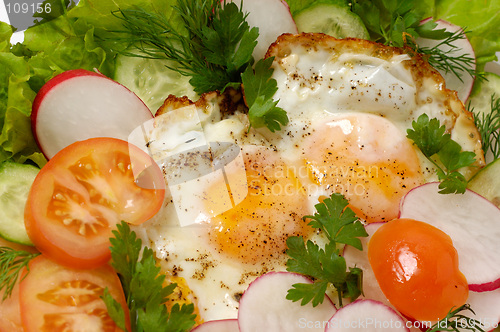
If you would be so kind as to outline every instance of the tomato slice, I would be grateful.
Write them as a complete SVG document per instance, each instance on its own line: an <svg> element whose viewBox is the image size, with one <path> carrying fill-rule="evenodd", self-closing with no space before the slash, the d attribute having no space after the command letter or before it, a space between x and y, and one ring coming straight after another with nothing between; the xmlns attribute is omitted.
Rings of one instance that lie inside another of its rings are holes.
<svg viewBox="0 0 500 332"><path fill-rule="evenodd" d="M25 223L29 237L41 252L60 264L75 268L91 268L103 265L110 260L109 239L116 224L123 220L132 224L139 224L151 218L160 208L163 202L165 184L161 171L154 161L146 153L122 140L111 138L93 138L88 140L76 142L62 150L51 159L40 171L31 188L25 210ZM137 174L141 174L141 186L138 185Z"/></svg>
<svg viewBox="0 0 500 332"><path fill-rule="evenodd" d="M108 289L112 297L120 303L126 314L126 320L129 324L128 309L123 291L118 276L110 266L105 265L95 269L85 270L70 269L54 262L41 254L29 263L29 272L24 272L25 279L21 280L19 293L20 297L21 319L26 332L84 331L107 332L121 331L109 315L105 304L101 297L105 289ZM130 326L126 327L130 330Z"/></svg>
<svg viewBox="0 0 500 332"><path fill-rule="evenodd" d="M24 332L21 321L20 309L19 288L19 280L14 287L10 296L6 300L2 301L4 291L0 291L0 332ZM12 248L16 250L20 250L30 252L36 252L36 249L34 247L26 246L10 242L0 238L0 247L8 247Z"/></svg>

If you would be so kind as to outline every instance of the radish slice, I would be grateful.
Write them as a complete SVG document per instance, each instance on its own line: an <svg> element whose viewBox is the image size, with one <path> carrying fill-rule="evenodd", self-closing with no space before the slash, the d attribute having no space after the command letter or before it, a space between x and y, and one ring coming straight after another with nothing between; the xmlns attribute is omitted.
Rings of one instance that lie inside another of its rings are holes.
<svg viewBox="0 0 500 332"><path fill-rule="evenodd" d="M467 314L470 317L479 320L483 325L483 329L486 331L490 331L499 326L500 318L500 289L497 289L493 291L483 292L469 292L469 297L467 301L470 305L471 309L474 311L475 315Z"/></svg>
<svg viewBox="0 0 500 332"><path fill-rule="evenodd" d="M372 223L365 226L365 230L368 232L368 237L359 238L362 244L363 252L351 246L346 246L344 250L343 257L345 258L348 267L357 267L363 269L363 295L361 298L374 300L393 309L395 311L397 311L388 300L380 288L369 262L367 252L368 243L371 237L384 223ZM419 332L419 321L414 325L413 323L404 321L406 322L405 326L410 327L409 331Z"/></svg>
<svg viewBox="0 0 500 332"><path fill-rule="evenodd" d="M215 320L206 322L194 328L191 332L239 332L238 319L224 319L222 320Z"/></svg>
<svg viewBox="0 0 500 332"><path fill-rule="evenodd" d="M483 197L469 190L464 194L439 194L438 183L429 183L411 190L402 200L400 210L400 218L409 218L426 222L438 228L448 234L451 238L459 256L459 269L466 277L471 291L490 291L500 287L500 240L500 209Z"/></svg>
<svg viewBox="0 0 500 332"><path fill-rule="evenodd" d="M448 89L457 91L458 98L463 102L466 101L472 89L474 81L473 77L464 71L460 72L461 80L451 72L447 73L439 69L440 74L444 77ZM464 55L470 57L475 60L475 53L468 39L464 34L464 39L458 39L452 44L457 47L456 51L451 51L452 56ZM441 19L434 22L438 25L434 29L445 29L450 32L454 33L463 30L463 28ZM416 42L419 47L427 47L431 48L439 44L440 40L435 40L423 38L417 38ZM442 45L438 48L446 52L452 49L450 46ZM433 18L429 18L422 21L422 25ZM469 67L474 70L476 66L475 62Z"/></svg>
<svg viewBox="0 0 500 332"><path fill-rule="evenodd" d="M247 21L250 26L259 28L259 36L257 40L258 43L253 52L253 57L257 60L263 58L271 44L283 33L297 33L298 31L289 9L288 4L282 0L231 0L239 6L242 4L243 13L248 13Z"/></svg>
<svg viewBox="0 0 500 332"><path fill-rule="evenodd" d="M368 242L371 237L384 223L372 223L365 226L365 229L368 234L368 237L359 238L362 244L363 250L361 251L351 246L346 246L344 250L343 256L345 259L348 267L357 267L363 269L363 298L376 300L388 306L392 306L380 288L370 265L367 255Z"/></svg>
<svg viewBox="0 0 500 332"><path fill-rule="evenodd" d="M298 283L312 283L309 279L299 274L284 272L270 272L254 280L242 296L240 300L240 305L238 313L238 321L241 332L281 331L293 332L294 331L300 332L305 330L310 331L324 331L324 325L332 316L336 311L335 307L329 298L326 295L324 302L315 307L310 304L301 306L300 302L294 302L286 299L287 291L292 288L292 285Z"/></svg>
<svg viewBox="0 0 500 332"><path fill-rule="evenodd" d="M325 332L350 331L354 330L375 331L410 331L406 326L406 322L396 311L380 302L372 300L358 300L338 310L327 323Z"/></svg>
<svg viewBox="0 0 500 332"><path fill-rule="evenodd" d="M44 155L50 160L57 152L74 142L96 137L111 137L126 140L133 130L145 122L152 119L153 115L141 100L132 92L122 85L100 74L80 69L63 72L51 79L40 89L33 103L31 119L33 132L36 140Z"/></svg>

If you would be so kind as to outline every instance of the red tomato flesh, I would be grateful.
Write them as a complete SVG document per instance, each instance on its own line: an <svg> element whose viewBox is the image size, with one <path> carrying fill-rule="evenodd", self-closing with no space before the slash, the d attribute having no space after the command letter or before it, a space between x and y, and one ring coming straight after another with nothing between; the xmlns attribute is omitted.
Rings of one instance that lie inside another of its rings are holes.
<svg viewBox="0 0 500 332"><path fill-rule="evenodd" d="M24 272L25 279L21 280L19 292L22 323L26 332L83 331L108 332L121 331L109 315L104 301L100 298L107 287L112 297L120 303L126 314L126 320L129 324L128 310L119 278L113 269L107 265L92 270L80 270L70 269L54 262L40 254L29 263L29 272Z"/></svg>
<svg viewBox="0 0 500 332"><path fill-rule="evenodd" d="M88 140L77 142L60 151L41 169L31 188L25 210L25 223L29 237L40 251L58 263L74 268L91 268L103 265L110 259L109 240L116 225L122 220L132 224L139 224L151 218L160 208L163 202L165 185L160 169L146 153L122 140L111 138L94 138ZM152 181L147 187L137 185L134 176L147 169Z"/></svg>

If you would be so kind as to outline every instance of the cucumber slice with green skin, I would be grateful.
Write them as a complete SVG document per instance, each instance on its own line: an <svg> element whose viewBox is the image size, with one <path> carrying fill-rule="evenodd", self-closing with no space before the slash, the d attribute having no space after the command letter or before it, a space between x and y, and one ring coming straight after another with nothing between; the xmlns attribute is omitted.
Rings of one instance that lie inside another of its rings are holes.
<svg viewBox="0 0 500 332"><path fill-rule="evenodd" d="M185 96L192 100L196 100L197 96L189 82L190 77L184 76L177 72L167 68L166 64L173 65L166 60L156 59L149 59L138 57L132 57L123 55L119 55L116 60L115 71L113 79L126 87L133 92L146 104L154 115L170 93L178 97Z"/></svg>
<svg viewBox="0 0 500 332"><path fill-rule="evenodd" d="M6 240L25 245L33 245L26 232L24 221L24 214L25 206L29 191L34 180L39 171L38 167L6 161L0 165L0 236Z"/></svg>
<svg viewBox="0 0 500 332"><path fill-rule="evenodd" d="M350 37L364 39L369 39L369 34L361 19L354 13L349 10L349 8L333 4L323 3L315 3L297 13L294 18L297 28L299 32L315 32L324 33L340 39Z"/></svg>
<svg viewBox="0 0 500 332"><path fill-rule="evenodd" d="M473 176L470 180L468 184L468 188L473 191L474 191L492 202L498 207L500 208L500 159L497 159L486 166Z"/></svg>

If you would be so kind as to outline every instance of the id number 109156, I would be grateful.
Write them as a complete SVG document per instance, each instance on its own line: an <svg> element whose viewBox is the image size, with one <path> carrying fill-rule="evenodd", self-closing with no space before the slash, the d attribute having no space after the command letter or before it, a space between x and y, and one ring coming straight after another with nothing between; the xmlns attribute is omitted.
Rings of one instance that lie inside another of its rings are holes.
<svg viewBox="0 0 500 332"><path fill-rule="evenodd" d="M33 14L38 13L51 13L51 3L44 3L46 4L40 3L15 2L13 3L8 2L4 4L8 14L18 14L22 13L25 14L29 13Z"/></svg>

